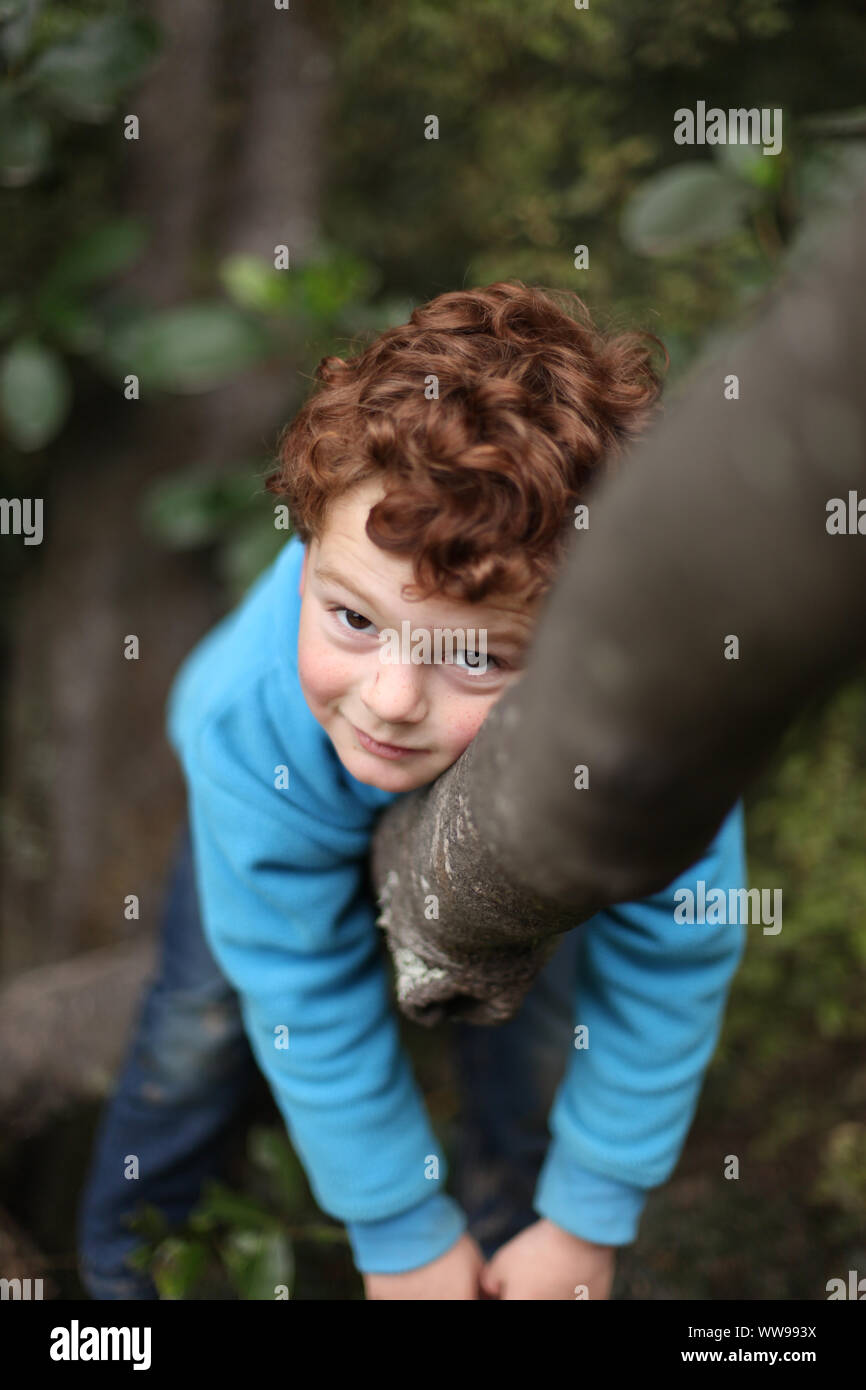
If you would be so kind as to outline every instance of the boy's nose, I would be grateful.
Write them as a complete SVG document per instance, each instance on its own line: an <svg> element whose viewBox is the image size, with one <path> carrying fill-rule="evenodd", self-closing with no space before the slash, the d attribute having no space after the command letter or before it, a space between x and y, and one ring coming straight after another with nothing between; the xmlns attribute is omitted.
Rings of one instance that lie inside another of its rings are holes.
<svg viewBox="0 0 866 1390"><path fill-rule="evenodd" d="M376 661L376 666L362 687L360 693L362 701L367 709L384 724L419 723L425 718L428 711L423 666L406 663L387 664Z"/></svg>

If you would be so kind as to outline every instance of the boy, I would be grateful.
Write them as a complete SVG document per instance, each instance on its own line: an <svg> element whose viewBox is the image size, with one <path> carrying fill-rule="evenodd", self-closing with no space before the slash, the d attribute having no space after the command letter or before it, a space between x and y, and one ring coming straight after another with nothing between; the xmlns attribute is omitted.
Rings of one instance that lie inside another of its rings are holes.
<svg viewBox="0 0 866 1390"><path fill-rule="evenodd" d="M366 875L366 856L377 813L396 796L431 782L462 754L495 701L520 676L535 617L587 484L652 415L660 385L638 335L603 338L575 297L568 315L548 293L514 282L440 295L347 362L326 357L317 370L320 385L280 440L280 464L267 486L288 503L296 534L243 600L192 652L171 688L168 728L187 780L195 883L186 857L163 928L163 963L101 1133L81 1213L81 1274L98 1298L154 1297L154 1290L124 1272L123 1256L135 1243L122 1222L137 1201L151 1200L177 1221L191 1208L249 1081L244 1032L277 1103L319 1205L345 1224L368 1297L433 1299L608 1297L616 1245L632 1241L648 1189L666 1179L678 1158L718 1034L727 988L745 944L739 927L684 929L673 924L674 889L700 879L724 889L744 879L741 811L731 813L702 861L661 895L613 908L567 935L515 1018L499 1029L456 1029L468 1104L464 1151L500 1174L512 1207L489 1224L483 1251L466 1229L466 1211L443 1189L447 1170L399 1041ZM473 633L444 661L383 660L405 622L413 633ZM567 1071L549 1119L554 1141L547 1147L533 1058L544 1053ZM131 1193L122 1166L138 1155L140 1178ZM479 1226L487 1215L462 1175ZM579 1046L573 1030L586 1023L592 1046Z"/></svg>

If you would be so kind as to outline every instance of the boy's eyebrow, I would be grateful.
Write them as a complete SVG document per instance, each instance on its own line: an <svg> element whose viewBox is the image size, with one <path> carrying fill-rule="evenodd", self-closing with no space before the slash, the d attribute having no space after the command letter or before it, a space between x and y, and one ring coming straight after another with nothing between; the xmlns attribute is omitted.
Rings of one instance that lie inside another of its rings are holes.
<svg viewBox="0 0 866 1390"><path fill-rule="evenodd" d="M501 619L488 628L490 641L503 645L507 644L516 647L523 647L527 635L520 620ZM365 607L376 611L376 602L365 597L353 584L328 563L315 566L314 571L316 578L326 583L334 583L355 595Z"/></svg>
<svg viewBox="0 0 866 1390"><path fill-rule="evenodd" d="M315 574L318 579L328 583L334 583L350 592L360 599L365 606L375 608L376 604L367 598L348 580L332 567L326 564L315 566Z"/></svg>

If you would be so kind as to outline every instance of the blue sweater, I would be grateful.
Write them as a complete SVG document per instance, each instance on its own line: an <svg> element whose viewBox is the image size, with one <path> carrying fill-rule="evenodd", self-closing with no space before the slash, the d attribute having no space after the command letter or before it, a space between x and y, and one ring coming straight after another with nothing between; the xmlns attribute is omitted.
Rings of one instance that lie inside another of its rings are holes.
<svg viewBox="0 0 866 1390"><path fill-rule="evenodd" d="M225 976L237 990L247 1033L320 1208L345 1224L358 1268L367 1273L403 1272L444 1254L466 1227L464 1212L444 1190L448 1170L400 1039L374 905L365 880L367 852L376 816L396 795L360 783L346 771L303 697L297 674L298 586L304 546L293 537L236 607L199 642L180 668L169 695L167 729L186 779L200 906L206 939ZM573 1049L550 1116L551 1140L533 1201L538 1214L591 1241L614 1245L634 1241L648 1190L666 1181L677 1163L719 1034L729 984L743 952L745 927L676 924L673 891L700 881L725 890L745 884L742 808L738 803L699 862L657 896L609 908L583 925L574 1018L588 1027L591 1046Z"/></svg>

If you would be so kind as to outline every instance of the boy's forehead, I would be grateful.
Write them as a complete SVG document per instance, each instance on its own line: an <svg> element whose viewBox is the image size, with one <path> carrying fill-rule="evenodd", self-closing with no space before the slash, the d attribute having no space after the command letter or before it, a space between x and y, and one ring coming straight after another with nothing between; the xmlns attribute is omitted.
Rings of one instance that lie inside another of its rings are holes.
<svg viewBox="0 0 866 1390"><path fill-rule="evenodd" d="M411 588L416 581L411 557L386 552L372 542L365 531L369 510L383 494L382 486L367 484L336 500L330 509L321 535L310 544L310 561L314 574L320 582L339 586L389 615L395 607L405 608L407 616L415 615L423 622L422 613L443 616L447 614L487 615L491 629L494 623L503 631L521 637L529 630L536 607L508 594L495 594L473 603L436 593L419 600L411 597Z"/></svg>

